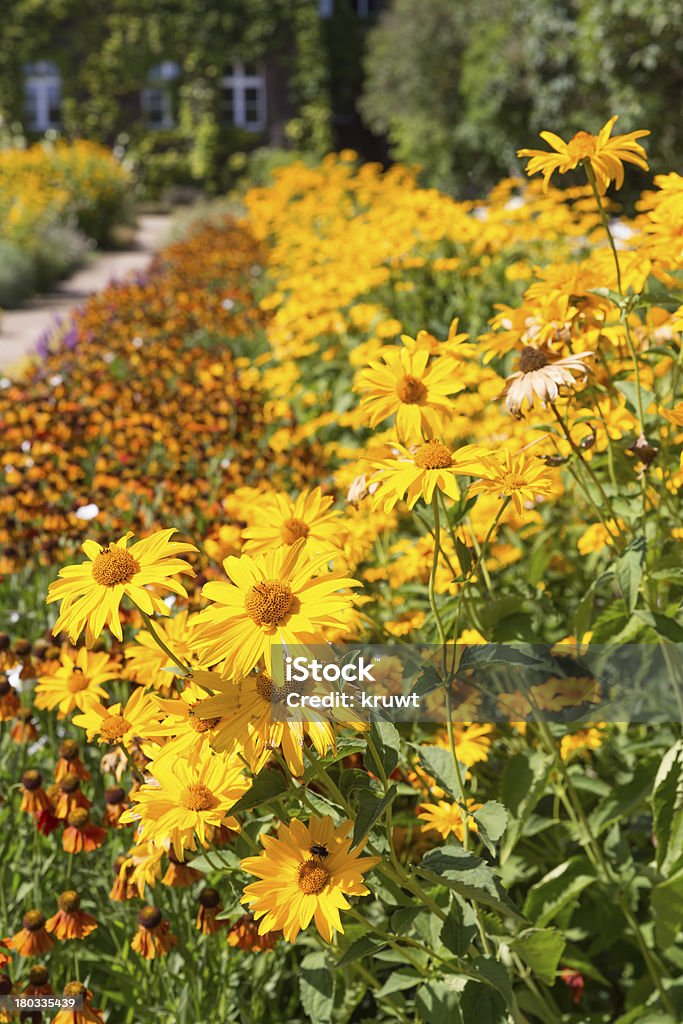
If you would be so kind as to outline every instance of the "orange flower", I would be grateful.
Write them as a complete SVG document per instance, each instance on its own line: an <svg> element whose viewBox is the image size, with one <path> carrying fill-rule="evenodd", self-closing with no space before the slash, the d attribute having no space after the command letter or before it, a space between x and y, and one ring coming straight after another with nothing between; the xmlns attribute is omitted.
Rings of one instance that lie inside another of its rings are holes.
<svg viewBox="0 0 683 1024"><path fill-rule="evenodd" d="M75 890L67 890L61 894L58 900L58 912L48 920L45 926L47 931L55 934L56 938L60 940L75 939L83 939L97 928L98 924L95 918L80 910L80 897Z"/></svg>
<svg viewBox="0 0 683 1024"><path fill-rule="evenodd" d="M191 885L202 877L202 873L178 858L171 848L168 853L169 861L167 869L161 880L164 885L177 888L184 888ZM214 836L214 845L216 845L215 840Z"/></svg>
<svg viewBox="0 0 683 1024"><path fill-rule="evenodd" d="M32 709L28 707L20 707L16 714L16 720L13 725L10 732L10 737L15 743L22 744L27 744L32 742L38 738L38 732L32 720Z"/></svg>
<svg viewBox="0 0 683 1024"><path fill-rule="evenodd" d="M0 678L0 721L9 721L15 717L20 707L20 701L16 691L7 678Z"/></svg>
<svg viewBox="0 0 683 1024"><path fill-rule="evenodd" d="M55 770L55 780L59 783L65 774L70 773L76 775L83 781L88 781L92 776L85 767L81 760L78 745L73 739L65 739L60 746L59 751L59 759L57 762Z"/></svg>
<svg viewBox="0 0 683 1024"><path fill-rule="evenodd" d="M46 920L42 912L36 909L32 909L25 914L22 919L22 929L10 939L10 945L19 955L25 957L42 955L54 945L54 941L45 929Z"/></svg>
<svg viewBox="0 0 683 1024"><path fill-rule="evenodd" d="M82 1009L78 1010L65 1009L59 1011L52 1020L51 1024L102 1024L104 1019L101 1013L91 1006L92 993L79 981L68 982L63 991L63 995L68 999L83 999Z"/></svg>
<svg viewBox="0 0 683 1024"><path fill-rule="evenodd" d="M54 991L49 982L49 976L47 968L41 964L37 964L32 966L29 972L28 985L21 995L53 995Z"/></svg>
<svg viewBox="0 0 683 1024"><path fill-rule="evenodd" d="M215 888L205 887L199 895L199 909L196 922L196 926L204 935L212 934L220 930L225 922L222 920L217 920L217 916L222 909L220 902L220 896L218 892Z"/></svg>
<svg viewBox="0 0 683 1024"><path fill-rule="evenodd" d="M281 937L281 931L269 931L259 935L258 924L251 915L247 913L241 916L230 928L227 938L227 943L231 946L244 951L259 952L271 950Z"/></svg>
<svg viewBox="0 0 683 1024"><path fill-rule="evenodd" d="M104 793L105 805L103 824L110 827L124 827L119 825L121 814L130 806L126 800L126 794L122 787L114 785L107 788Z"/></svg>
<svg viewBox="0 0 683 1024"><path fill-rule="evenodd" d="M20 808L24 812L36 815L40 814L43 810L49 810L51 805L48 797L42 787L42 774L37 769L29 769L22 774L22 797Z"/></svg>
<svg viewBox="0 0 683 1024"><path fill-rule="evenodd" d="M67 826L64 831L62 839L63 848L67 853L89 852L102 846L106 838L106 830L91 823L88 810L83 807L77 807L68 815Z"/></svg>
<svg viewBox="0 0 683 1024"><path fill-rule="evenodd" d="M130 881L130 877L134 869L134 865L129 861L127 857L120 855L115 859L114 864L115 879L114 884L109 894L109 898L113 901L122 902L137 898L139 894L136 886Z"/></svg>
<svg viewBox="0 0 683 1024"><path fill-rule="evenodd" d="M81 790L81 782L77 775L67 772L62 778L60 782L49 788L49 795L53 804L53 814L60 819L66 819L70 812L78 808L89 808L91 803Z"/></svg>
<svg viewBox="0 0 683 1024"><path fill-rule="evenodd" d="M158 908L148 905L141 910L138 919L138 929L131 943L131 948L146 959L154 959L158 957L167 955L170 950L177 942L176 937L170 933L170 925L168 921L163 920L161 912Z"/></svg>

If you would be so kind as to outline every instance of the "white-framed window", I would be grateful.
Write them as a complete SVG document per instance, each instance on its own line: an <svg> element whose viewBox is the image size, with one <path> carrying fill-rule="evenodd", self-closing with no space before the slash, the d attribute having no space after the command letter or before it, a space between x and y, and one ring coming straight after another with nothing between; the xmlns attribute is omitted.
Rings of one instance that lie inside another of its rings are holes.
<svg viewBox="0 0 683 1024"><path fill-rule="evenodd" d="M253 131L262 131L266 125L266 97L265 78L261 67L254 63L235 61L231 65L230 72L221 79L221 104L223 120L241 128Z"/></svg>
<svg viewBox="0 0 683 1024"><path fill-rule="evenodd" d="M142 92L142 108L148 127L162 129L175 127L175 122L172 83L180 74L180 68L176 61L167 60L151 68L147 77L148 85Z"/></svg>
<svg viewBox="0 0 683 1024"><path fill-rule="evenodd" d="M45 131L51 128L58 128L61 124L62 79L58 66L49 60L24 64L24 107L26 128L31 131Z"/></svg>

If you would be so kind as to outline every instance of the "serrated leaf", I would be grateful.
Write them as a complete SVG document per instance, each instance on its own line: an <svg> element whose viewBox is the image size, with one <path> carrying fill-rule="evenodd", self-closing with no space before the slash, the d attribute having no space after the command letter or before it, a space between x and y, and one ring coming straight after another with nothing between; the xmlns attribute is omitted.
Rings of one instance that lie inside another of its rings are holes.
<svg viewBox="0 0 683 1024"><path fill-rule="evenodd" d="M343 954L337 961L336 966L341 967L348 965L365 956L372 955L384 947L386 943L378 941L369 935L364 935L351 943Z"/></svg>
<svg viewBox="0 0 683 1024"><path fill-rule="evenodd" d="M461 975L453 975L443 980L435 979L423 984L416 993L415 1008L424 1024L465 1024L459 1008L461 995L469 980Z"/></svg>
<svg viewBox="0 0 683 1024"><path fill-rule="evenodd" d="M666 876L683 855L683 740L678 740L665 754L659 766L652 790L653 828L657 843L656 855L658 867Z"/></svg>
<svg viewBox="0 0 683 1024"><path fill-rule="evenodd" d="M510 944L510 948L517 952L538 978L551 987L555 981L557 968L566 944L564 936L554 928L533 928L522 931Z"/></svg>
<svg viewBox="0 0 683 1024"><path fill-rule="evenodd" d="M369 832L395 798L397 794L397 787L393 784L384 795L379 797L366 793L362 795L356 816L353 833L352 848L356 847Z"/></svg>
<svg viewBox="0 0 683 1024"><path fill-rule="evenodd" d="M669 878L655 886L652 891L650 904L655 927L655 935L657 946L662 950L668 949L675 941L681 930L683 919L683 868Z"/></svg>
<svg viewBox="0 0 683 1024"><path fill-rule="evenodd" d="M549 872L529 890L524 907L524 912L538 927L543 927L550 923L562 910L577 899L583 891L595 881L595 875L592 867L585 856L578 855L564 862Z"/></svg>
<svg viewBox="0 0 683 1024"><path fill-rule="evenodd" d="M457 956L463 956L467 951L478 930L474 912L470 905L464 902L455 892L452 897L448 914L441 927L439 935L440 940L447 949Z"/></svg>
<svg viewBox="0 0 683 1024"><path fill-rule="evenodd" d="M429 851L424 857L421 863L423 870L429 873L435 881L445 884L466 898L490 907L503 914L523 919L493 870L480 858L459 846L448 844L442 847Z"/></svg>
<svg viewBox="0 0 683 1024"><path fill-rule="evenodd" d="M370 737L376 748L380 757L385 774L388 778L398 765L400 754L400 734L393 723L379 719L374 719L371 724Z"/></svg>
<svg viewBox="0 0 683 1024"><path fill-rule="evenodd" d="M477 823L479 836L490 853L495 856L496 850L496 843L504 834L508 821L508 814L505 807L497 801L488 801L480 808L474 812L473 817Z"/></svg>
<svg viewBox="0 0 683 1024"><path fill-rule="evenodd" d="M415 745L421 765L453 799L457 799L460 792L460 789L451 751L445 748L427 744ZM466 768L463 764L461 770L463 779L465 776Z"/></svg>
<svg viewBox="0 0 683 1024"><path fill-rule="evenodd" d="M331 1024L334 1005L334 977L327 964L327 955L323 952L313 952L304 957L298 968L300 998L304 1010L313 1024Z"/></svg>
<svg viewBox="0 0 683 1024"><path fill-rule="evenodd" d="M231 813L238 813L252 809L277 797L287 790L287 781L281 773L272 769L265 768L254 778L250 790L231 808Z"/></svg>
<svg viewBox="0 0 683 1024"><path fill-rule="evenodd" d="M638 537L628 545L614 565L614 574L629 613L632 614L636 606L644 569L646 553L646 542L644 537Z"/></svg>

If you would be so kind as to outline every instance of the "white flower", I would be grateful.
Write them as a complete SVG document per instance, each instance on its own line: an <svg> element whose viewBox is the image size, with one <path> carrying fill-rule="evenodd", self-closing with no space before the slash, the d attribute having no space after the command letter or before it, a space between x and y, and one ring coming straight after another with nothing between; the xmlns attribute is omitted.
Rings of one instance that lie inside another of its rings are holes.
<svg viewBox="0 0 683 1024"><path fill-rule="evenodd" d="M584 361L594 354L589 351L555 360L543 349L526 346L522 351L518 370L507 378L504 392L507 408L515 417L521 417L525 401L529 409L533 408L536 397L540 400L542 406L557 399L561 388L573 388L579 379L584 379L590 369Z"/></svg>
<svg viewBox="0 0 683 1024"><path fill-rule="evenodd" d="M97 517L100 511L98 506L94 503L90 503L80 507L75 511L75 516L80 520L89 521Z"/></svg>

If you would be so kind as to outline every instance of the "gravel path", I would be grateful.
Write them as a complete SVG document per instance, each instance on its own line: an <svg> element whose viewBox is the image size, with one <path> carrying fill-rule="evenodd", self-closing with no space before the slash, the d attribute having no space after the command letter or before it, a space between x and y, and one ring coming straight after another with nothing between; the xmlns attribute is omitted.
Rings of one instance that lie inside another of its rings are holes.
<svg viewBox="0 0 683 1024"><path fill-rule="evenodd" d="M54 291L34 298L21 309L0 312L0 370L15 369L32 350L41 336L58 318L64 318L88 296L103 289L114 279L119 279L132 272L145 269L154 253L164 245L169 235L171 216L167 214L150 214L138 216L134 246L129 249L97 254L90 263L59 284Z"/></svg>

